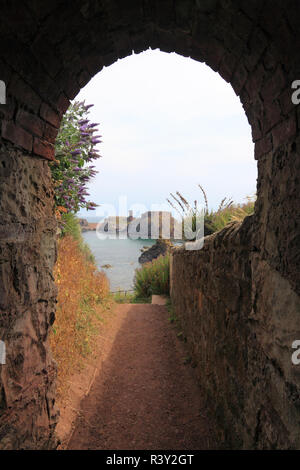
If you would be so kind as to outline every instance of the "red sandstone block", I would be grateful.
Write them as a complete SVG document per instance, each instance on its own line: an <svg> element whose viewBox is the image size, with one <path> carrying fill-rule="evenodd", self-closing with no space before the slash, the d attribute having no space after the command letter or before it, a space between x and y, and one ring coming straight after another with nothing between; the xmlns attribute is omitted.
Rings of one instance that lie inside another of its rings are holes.
<svg viewBox="0 0 300 470"><path fill-rule="evenodd" d="M249 95L245 88L245 87L241 90L240 95L240 99L243 107L247 115L247 112L251 105L251 100Z"/></svg>
<svg viewBox="0 0 300 470"><path fill-rule="evenodd" d="M244 66L240 63L237 67L231 80L231 85L234 91L238 96L244 86L248 76L248 72Z"/></svg>
<svg viewBox="0 0 300 470"><path fill-rule="evenodd" d="M26 131L21 127L12 121L3 121L2 126L2 137L7 140L8 140L18 146L19 146L28 151L32 151L32 144L33 138L31 134Z"/></svg>
<svg viewBox="0 0 300 470"><path fill-rule="evenodd" d="M7 86L12 75L12 72L10 68L0 60L0 80L3 80Z"/></svg>
<svg viewBox="0 0 300 470"><path fill-rule="evenodd" d="M7 96L6 97L6 104L0 105L0 114L4 119L8 121L12 119L13 119L14 114L15 110L15 106L14 99L9 95Z"/></svg>
<svg viewBox="0 0 300 470"><path fill-rule="evenodd" d="M297 127L296 114L294 111L292 114L272 130L273 140L273 145L274 149L288 141L291 138L295 136L297 132Z"/></svg>
<svg viewBox="0 0 300 470"><path fill-rule="evenodd" d="M32 45L31 44L31 49L36 58L43 63L49 75L53 78L56 76L61 68L61 64L59 60L56 56L51 45L47 39L48 38L40 33L35 39Z"/></svg>
<svg viewBox="0 0 300 470"><path fill-rule="evenodd" d="M45 103L42 103L40 111L40 115L42 119L46 120L46 121L54 126L54 127L59 128L61 119L58 113Z"/></svg>
<svg viewBox="0 0 300 470"><path fill-rule="evenodd" d="M95 53L95 55L92 55L92 54L84 58L83 61L84 66L86 67L91 76L93 76L97 73L103 68L103 64L102 59L99 55L99 53Z"/></svg>
<svg viewBox="0 0 300 470"><path fill-rule="evenodd" d="M263 121L263 130L265 133L269 131L271 129L277 124L282 121L281 110L279 104L275 102L271 102L264 108L265 112L265 117Z"/></svg>
<svg viewBox="0 0 300 470"><path fill-rule="evenodd" d="M36 155L41 156L49 160L54 160L54 146L50 143L46 141L44 141L38 138L34 138L33 151Z"/></svg>
<svg viewBox="0 0 300 470"><path fill-rule="evenodd" d="M274 4L274 0L273 0L266 2L260 2L263 3L263 7L260 18L260 21L263 26L264 30L266 31L273 36L275 33L275 37L278 30L280 22L282 21L282 9L280 8L272 8L273 4ZM247 2L250 3L252 2Z"/></svg>
<svg viewBox="0 0 300 470"><path fill-rule="evenodd" d="M91 79L92 78L89 73L85 70L83 70L79 75L77 80L81 88L85 86Z"/></svg>
<svg viewBox="0 0 300 470"><path fill-rule="evenodd" d="M250 34L252 29L253 25L252 21L241 11L237 12L237 17L234 26L235 33L242 39L246 41Z"/></svg>
<svg viewBox="0 0 300 470"><path fill-rule="evenodd" d="M226 82L230 82L234 69L235 69L237 60L235 56L226 51L222 58L222 60L219 66L219 70L218 71L219 73Z"/></svg>
<svg viewBox="0 0 300 470"><path fill-rule="evenodd" d="M70 104L70 102L68 98L66 97L64 93L61 93L58 99L56 104L57 108L60 113L64 114L68 108Z"/></svg>
<svg viewBox="0 0 300 470"><path fill-rule="evenodd" d="M67 97L71 100L73 100L79 92L80 91L80 87L74 78L74 77L73 73L72 76L64 67L56 78L56 82L60 88L64 91Z"/></svg>
<svg viewBox="0 0 300 470"><path fill-rule="evenodd" d="M281 109L283 115L288 115L290 112L295 106L295 105L292 101L292 95L294 91L291 87L287 87L281 95L280 94L279 101Z"/></svg>
<svg viewBox="0 0 300 470"><path fill-rule="evenodd" d="M196 36L195 41L199 44L199 48L203 49L203 54L205 58L205 62L215 71L218 71L220 62L221 62L224 51L224 47L217 39L213 38L202 38L198 41Z"/></svg>
<svg viewBox="0 0 300 470"><path fill-rule="evenodd" d="M297 124L299 130L300 128L300 106L299 104L296 108L297 120Z"/></svg>
<svg viewBox="0 0 300 470"><path fill-rule="evenodd" d="M44 129L44 122L37 116L22 109L20 109L17 114L16 121L26 130L33 134L41 137L43 135Z"/></svg>
<svg viewBox="0 0 300 470"><path fill-rule="evenodd" d="M33 12L38 19L41 19L48 15L52 11L56 9L60 1L56 0L52 0L51 2L42 2L39 0L26 0L26 3L28 3L31 11L33 11Z"/></svg>
<svg viewBox="0 0 300 470"><path fill-rule="evenodd" d="M300 8L300 4L297 0L293 0L292 8L286 8L285 10L285 14L287 17L290 26L296 35L300 34L299 33L299 28Z"/></svg>
<svg viewBox="0 0 300 470"><path fill-rule="evenodd" d="M239 5L240 7L250 18L255 19L259 16L260 11L263 5L261 0L250 0L252 1L246 0L240 0Z"/></svg>
<svg viewBox="0 0 300 470"><path fill-rule="evenodd" d="M278 98L281 93L283 89L285 89L287 84L286 81L286 77L282 70L281 66L278 66L276 71L272 76L264 85L261 90L261 94L265 103L269 103L273 101L277 98Z"/></svg>
<svg viewBox="0 0 300 470"><path fill-rule="evenodd" d="M45 123L44 131L43 136L44 140L45 140L51 143L54 143L56 139L58 131L59 130L50 124Z"/></svg>
<svg viewBox="0 0 300 470"><path fill-rule="evenodd" d="M273 44L270 44L264 53L262 61L265 69L269 71L271 70L273 71L275 70L277 65L276 60L276 52L275 52Z"/></svg>
<svg viewBox="0 0 300 470"><path fill-rule="evenodd" d="M15 97L20 103L26 104L28 108L34 112L38 112L39 108L41 104L41 100L37 94L16 74L12 78L7 89L8 93Z"/></svg>
<svg viewBox="0 0 300 470"><path fill-rule="evenodd" d="M247 52L244 56L243 61L248 70L253 70L260 61L263 53L268 46L268 41L266 36L261 29L257 27L252 33L248 41L248 45Z"/></svg>
<svg viewBox="0 0 300 470"><path fill-rule="evenodd" d="M272 144L271 135L269 134L262 139L256 142L255 145L255 159L257 159L262 156L271 151L272 149Z"/></svg>
<svg viewBox="0 0 300 470"><path fill-rule="evenodd" d="M252 138L253 142L255 142L262 138L262 134L260 122L257 118L251 125Z"/></svg>
<svg viewBox="0 0 300 470"><path fill-rule="evenodd" d="M245 85L246 89L251 97L256 96L259 92L262 86L266 73L263 66L260 63L257 68L250 75L249 73L248 79Z"/></svg>
<svg viewBox="0 0 300 470"><path fill-rule="evenodd" d="M116 52L111 52L113 53L108 53L102 56L102 61L104 66L108 67L118 60L118 56Z"/></svg>

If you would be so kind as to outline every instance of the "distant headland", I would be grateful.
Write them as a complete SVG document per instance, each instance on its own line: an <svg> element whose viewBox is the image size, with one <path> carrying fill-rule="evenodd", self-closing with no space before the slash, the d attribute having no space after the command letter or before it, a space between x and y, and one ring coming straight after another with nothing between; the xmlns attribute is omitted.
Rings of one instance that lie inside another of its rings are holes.
<svg viewBox="0 0 300 470"><path fill-rule="evenodd" d="M110 216L106 218L100 223L90 222L86 219L80 217L79 222L82 232L93 231L97 229L104 233L121 234L127 233L129 238L134 237L139 233L139 238L148 239L154 239L165 238L169 239L174 237L177 222L169 211L148 211L144 213L139 217L134 217L132 211L129 211L129 216Z"/></svg>

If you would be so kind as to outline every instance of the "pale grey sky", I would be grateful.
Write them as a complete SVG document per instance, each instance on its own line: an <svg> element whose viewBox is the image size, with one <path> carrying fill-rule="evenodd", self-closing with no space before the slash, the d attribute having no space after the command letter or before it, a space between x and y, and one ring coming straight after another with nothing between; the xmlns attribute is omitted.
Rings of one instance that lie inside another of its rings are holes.
<svg viewBox="0 0 300 470"><path fill-rule="evenodd" d="M223 197L231 197L236 202L243 202L247 195L253 195L256 190L257 167L254 157L254 149L251 137L251 130L241 104L230 86L220 76L205 65L178 55L148 50L143 53L125 58L102 70L80 93L76 99L94 105L90 113L91 121L100 123L99 129L103 142L98 147L103 158L95 163L99 173L89 185L90 199L99 204L113 204L118 212L118 196L127 196L128 210L132 204L143 204L149 211L152 204L164 203L170 192L179 191L191 201L198 200L202 202L198 182L204 187L207 193L210 208L216 208ZM90 212L81 211L81 216L96 216L98 211ZM125 215L122 209L119 215Z"/></svg>

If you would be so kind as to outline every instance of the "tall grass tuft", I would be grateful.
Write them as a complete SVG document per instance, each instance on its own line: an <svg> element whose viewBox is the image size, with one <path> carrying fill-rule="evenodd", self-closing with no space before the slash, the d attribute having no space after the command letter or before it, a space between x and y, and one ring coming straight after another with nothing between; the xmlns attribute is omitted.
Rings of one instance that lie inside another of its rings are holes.
<svg viewBox="0 0 300 470"><path fill-rule="evenodd" d="M219 208L216 212L211 211L206 215L204 220L206 229L212 233L213 233L222 229L229 223L236 221L238 222L242 222L246 216L252 215L254 212L254 207L255 203L254 198L248 197L247 203L241 204L235 204L230 200L225 204L226 198L222 202Z"/></svg>
<svg viewBox="0 0 300 470"><path fill-rule="evenodd" d="M170 268L169 270L170 258L168 254L167 255L159 257L152 261L153 262L146 263L140 268L136 270L134 281L134 286L135 294L137 298L148 298L152 295L169 295Z"/></svg>
<svg viewBox="0 0 300 470"><path fill-rule="evenodd" d="M191 235L194 235L197 225L197 220L201 219L204 215L204 236L209 235L224 228L229 223L235 221L241 222L245 217L254 214L255 201L256 197L247 197L247 202L243 204L234 204L233 200L226 197L221 201L217 210L215 211L209 210L207 194L202 186L198 184L204 199L205 207L204 211L200 211L198 208L198 202L195 200L193 206L189 203L179 191L176 191L177 198L173 193L170 193L171 196L175 202L174 202L167 198L167 201L171 207L177 211L181 218L181 222L187 227L191 227ZM184 239L186 234L182 236Z"/></svg>
<svg viewBox="0 0 300 470"><path fill-rule="evenodd" d="M87 255L82 249L81 240L76 240L70 235L66 235L58 241L58 257L54 272L55 279L58 290L58 301L55 321L52 327L50 338L51 347L54 357L58 364L58 394L62 395L66 389L68 378L73 371L80 366L83 360L93 349L93 345L102 321L101 314L105 302L109 295L109 284L108 280L103 272L99 272L93 263L87 259Z"/></svg>

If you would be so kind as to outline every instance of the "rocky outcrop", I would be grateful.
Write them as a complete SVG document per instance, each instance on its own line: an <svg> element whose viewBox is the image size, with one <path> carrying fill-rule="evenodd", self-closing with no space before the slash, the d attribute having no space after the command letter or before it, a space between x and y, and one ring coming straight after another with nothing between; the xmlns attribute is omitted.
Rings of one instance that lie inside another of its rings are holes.
<svg viewBox="0 0 300 470"><path fill-rule="evenodd" d="M90 223L85 219L81 219L81 218L77 220L79 220L79 224L82 232L92 231L96 231L97 225L99 224L95 223Z"/></svg>
<svg viewBox="0 0 300 470"><path fill-rule="evenodd" d="M162 255L163 256L169 252L172 245L169 240L158 239L154 245L142 252L142 253L138 259L139 263L142 264L149 262L150 262L155 259Z"/></svg>

